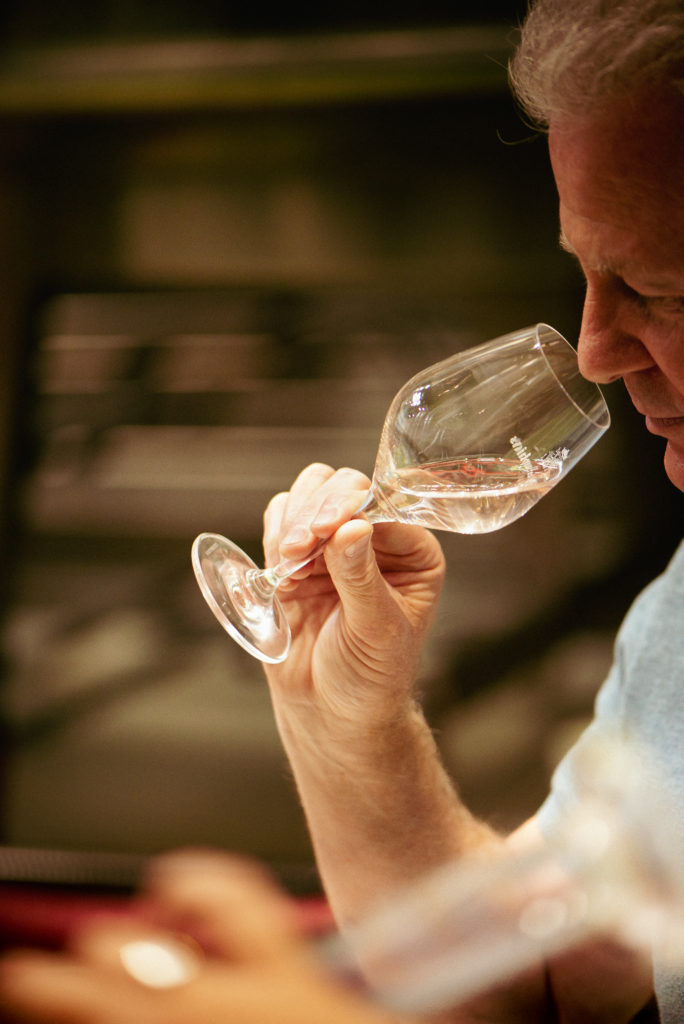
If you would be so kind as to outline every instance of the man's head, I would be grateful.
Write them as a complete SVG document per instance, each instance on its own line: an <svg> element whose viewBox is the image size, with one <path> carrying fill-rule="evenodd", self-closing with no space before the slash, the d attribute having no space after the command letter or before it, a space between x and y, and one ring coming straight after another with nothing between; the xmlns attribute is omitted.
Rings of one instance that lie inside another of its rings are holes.
<svg viewBox="0 0 684 1024"><path fill-rule="evenodd" d="M672 483L684 491L684 11L680 0L538 0L523 30L521 44L511 67L511 82L530 115L548 129L552 165L559 193L562 244L577 256L588 282L578 349L582 372L601 383L622 377L637 410L645 416L647 429L667 439L665 466Z"/></svg>
<svg viewBox="0 0 684 1024"><path fill-rule="evenodd" d="M684 7L680 0L534 0L522 30L519 45L509 67L512 88L527 113L538 125L547 127L560 117L585 115L605 101L666 83L674 83L684 94Z"/></svg>

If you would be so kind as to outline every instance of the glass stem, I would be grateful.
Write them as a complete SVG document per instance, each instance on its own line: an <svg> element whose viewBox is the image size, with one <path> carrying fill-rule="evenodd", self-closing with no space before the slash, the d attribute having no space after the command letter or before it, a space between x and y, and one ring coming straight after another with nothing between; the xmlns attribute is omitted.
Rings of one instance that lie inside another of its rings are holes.
<svg viewBox="0 0 684 1024"><path fill-rule="evenodd" d="M320 555L327 543L327 538L320 541L308 554L305 558L297 560L283 560L273 567L260 570L254 569L247 573L248 584L255 594L262 598L270 599L279 585L285 580L314 560ZM391 516L384 512L377 502L373 489L371 489L361 505L354 514L352 518L361 518L371 523L393 520Z"/></svg>
<svg viewBox="0 0 684 1024"><path fill-rule="evenodd" d="M264 587L264 596L267 591L272 592L284 581L316 558L323 551L328 539L320 540L305 558L297 560L283 560L274 567L251 571L248 575L251 585L258 591Z"/></svg>

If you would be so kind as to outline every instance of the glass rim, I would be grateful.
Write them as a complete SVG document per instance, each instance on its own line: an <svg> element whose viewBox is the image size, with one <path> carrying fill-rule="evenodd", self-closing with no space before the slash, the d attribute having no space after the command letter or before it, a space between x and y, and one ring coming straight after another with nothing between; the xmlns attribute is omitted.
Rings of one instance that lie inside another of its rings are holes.
<svg viewBox="0 0 684 1024"><path fill-rule="evenodd" d="M551 333L556 341L559 341L576 356L576 350L572 345L556 328L545 322L538 322L535 326L536 345L550 372L569 401L586 420L599 429L605 430L610 426L611 420L610 411L602 391L598 384L582 376L578 368L578 373L581 379L589 388L593 388L598 400L600 415L595 416L581 406L563 382L546 354L540 332L545 330Z"/></svg>

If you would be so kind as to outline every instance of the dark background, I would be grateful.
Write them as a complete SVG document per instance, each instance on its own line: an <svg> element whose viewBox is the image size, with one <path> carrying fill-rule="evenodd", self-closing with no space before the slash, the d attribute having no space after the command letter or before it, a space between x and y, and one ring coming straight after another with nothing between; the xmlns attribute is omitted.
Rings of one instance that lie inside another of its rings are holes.
<svg viewBox="0 0 684 1024"><path fill-rule="evenodd" d="M117 3L14 3L3 13L0 82L0 363L5 773L2 812L5 843L35 848L146 853L182 844L206 843L249 852L291 871L311 862L306 831L278 741L259 667L221 632L201 600L188 563L191 540L200 530L224 531L260 558L261 510L313 458L370 470L384 412L396 388L415 370L463 347L542 319L574 338L579 325L583 287L573 263L557 249L556 198L543 139L525 124L508 93L505 64L524 4L396 4L375 14L360 3L331 11L205 3ZM523 520L497 535L443 538L449 565L446 591L425 661L422 685L446 760L474 808L504 827L516 824L542 800L551 768L586 718L610 658L614 629L639 586L663 567L681 532L682 500L662 472L662 443L650 437L617 385L607 390L614 428L570 478Z"/></svg>

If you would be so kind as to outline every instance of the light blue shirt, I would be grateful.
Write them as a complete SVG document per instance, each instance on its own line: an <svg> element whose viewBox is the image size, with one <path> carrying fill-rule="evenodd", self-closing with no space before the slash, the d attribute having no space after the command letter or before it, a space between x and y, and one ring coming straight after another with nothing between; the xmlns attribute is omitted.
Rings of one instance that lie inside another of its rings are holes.
<svg viewBox="0 0 684 1024"><path fill-rule="evenodd" d="M554 773L550 795L540 809L538 816L542 831L549 836L577 796L577 760L585 746L605 736L619 736L636 745L643 755L644 772L649 776L657 811L661 802L671 843L680 851L679 861L684 865L684 544L683 540L665 572L650 584L637 598L627 615L618 634L613 666L597 697L594 720ZM655 988L662 1024L680 1024L684 1019L684 962L676 974L664 969L654 955Z"/></svg>

